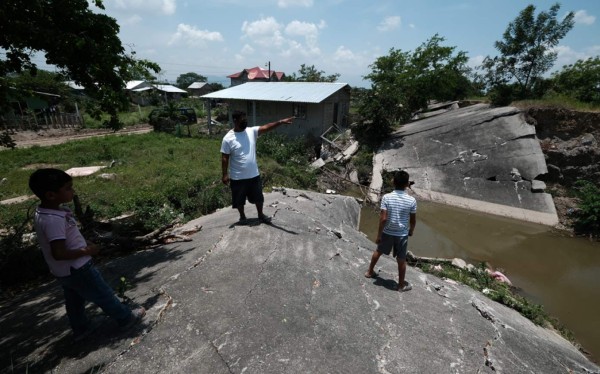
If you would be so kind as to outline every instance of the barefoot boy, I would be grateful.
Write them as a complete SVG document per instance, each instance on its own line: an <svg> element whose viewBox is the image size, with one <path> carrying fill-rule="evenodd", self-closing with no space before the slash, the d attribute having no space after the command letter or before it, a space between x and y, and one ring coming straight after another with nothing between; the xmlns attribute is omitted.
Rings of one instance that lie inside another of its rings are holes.
<svg viewBox="0 0 600 374"><path fill-rule="evenodd" d="M93 264L91 257L99 252L98 247L84 239L70 210L60 205L72 201L74 194L72 178L60 169L37 169L29 178L29 187L41 201L35 212L34 222L38 240L44 257L51 271L63 288L67 314L76 341L81 340L94 330L85 314L85 302L90 301L96 304L108 315L114 319L122 330L127 330L141 320L145 313L145 309L141 307L132 311L129 307L121 303Z"/></svg>
<svg viewBox="0 0 600 374"><path fill-rule="evenodd" d="M405 190L409 185L409 174L405 171L400 171L395 173L393 180L395 188L393 192L386 194L382 199L378 233L376 241L378 245L377 250L373 253L369 268L365 275L368 279L375 277L374 267L382 254L389 255L392 249L398 265L399 281L397 290L402 292L412 290L412 285L405 280L408 236L412 236L416 225L416 210L417 206L415 198L407 194Z"/></svg>

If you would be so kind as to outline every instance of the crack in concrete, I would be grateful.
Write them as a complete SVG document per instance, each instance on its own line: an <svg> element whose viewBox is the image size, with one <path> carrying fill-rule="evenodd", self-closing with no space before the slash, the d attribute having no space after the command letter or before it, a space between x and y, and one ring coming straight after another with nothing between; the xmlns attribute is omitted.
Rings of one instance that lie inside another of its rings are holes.
<svg viewBox="0 0 600 374"><path fill-rule="evenodd" d="M213 341L210 341L212 347L216 353L228 369L229 373L233 374L234 372L227 361L221 354L219 350L219 346L218 348Z"/></svg>
<svg viewBox="0 0 600 374"><path fill-rule="evenodd" d="M253 287L249 290L244 298L244 304L246 305L248 297L250 296L253 291L257 288L260 283L260 278L265 269L264 270L264 266L270 259L277 251L278 251L279 247L278 244L269 254L266 258L262 263L261 265L261 269L257 276L257 280Z"/></svg>
<svg viewBox="0 0 600 374"><path fill-rule="evenodd" d="M488 340L485 345L483 349L484 359L484 365L488 367L494 371L498 371L499 369L494 363L492 356L491 350L493 347L493 342L500 340L502 336L497 324L498 323L496 318L492 312L482 300L472 299L471 304L480 314L484 318L490 321L496 333L492 340Z"/></svg>
<svg viewBox="0 0 600 374"><path fill-rule="evenodd" d="M508 143L514 141L524 139L536 139L536 135L534 134L528 134L524 135L513 138L506 140L498 145L503 146Z"/></svg>
<svg viewBox="0 0 600 374"><path fill-rule="evenodd" d="M506 113L495 115L493 116L489 119L476 123L471 125L471 127L474 127L486 124L498 119L506 117L510 117L516 115L517 115L521 112L517 110L518 111L510 111Z"/></svg>

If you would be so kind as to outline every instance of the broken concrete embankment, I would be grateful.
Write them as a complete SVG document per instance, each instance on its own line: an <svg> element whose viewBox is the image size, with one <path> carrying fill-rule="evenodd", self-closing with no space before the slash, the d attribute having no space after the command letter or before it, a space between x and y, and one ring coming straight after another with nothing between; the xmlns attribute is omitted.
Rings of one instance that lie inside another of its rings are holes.
<svg viewBox="0 0 600 374"><path fill-rule="evenodd" d="M105 320L92 339L76 346L71 343L59 288L55 281L1 302L0 307L0 371L79 373L85 372L128 373L166 372L189 373L394 373L553 372L598 373L600 368L592 363L571 344L554 332L535 325L513 310L492 301L470 288L409 268L406 276L415 288L405 294L395 291L397 272L395 260L385 257L379 261L379 278L367 279L363 276L375 245L357 230L360 208L354 198L289 190L266 195L265 212L274 215L273 225L258 224L257 220L246 226L236 226L237 211L225 209L188 223L181 231L202 227L188 242L174 243L107 262L100 267L113 286L124 275L133 286L126 294L149 311L142 325L129 333L119 334L111 321Z"/></svg>
<svg viewBox="0 0 600 374"><path fill-rule="evenodd" d="M374 168L371 189L378 192L382 185L381 172L403 169L408 171L415 183L413 189L422 198L461 207L553 226L559 222L551 195L543 192L545 185L539 178L548 172L534 126L528 124L520 110L512 107L492 108L484 104L477 104L407 124L393 134L391 139L383 144L374 159ZM377 194L373 194L372 199L377 199Z"/></svg>

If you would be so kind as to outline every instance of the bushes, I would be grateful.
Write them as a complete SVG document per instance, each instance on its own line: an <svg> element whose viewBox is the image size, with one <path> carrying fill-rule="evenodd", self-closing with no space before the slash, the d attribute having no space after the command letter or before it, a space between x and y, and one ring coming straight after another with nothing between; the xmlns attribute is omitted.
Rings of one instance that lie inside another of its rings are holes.
<svg viewBox="0 0 600 374"><path fill-rule="evenodd" d="M316 175L313 171L308 169L308 164L313 155L306 150L313 149L306 138L301 138L289 139L282 135L275 133L270 133L260 137L257 143L257 152L260 158L267 157L273 159L270 161L262 162L260 166L264 185L281 185L294 188L312 188L316 186Z"/></svg>
<svg viewBox="0 0 600 374"><path fill-rule="evenodd" d="M579 210L576 215L576 219L574 225L575 232L578 234L589 234L595 236L600 236L600 189L591 182L582 180L575 183L576 195L580 200L579 206Z"/></svg>

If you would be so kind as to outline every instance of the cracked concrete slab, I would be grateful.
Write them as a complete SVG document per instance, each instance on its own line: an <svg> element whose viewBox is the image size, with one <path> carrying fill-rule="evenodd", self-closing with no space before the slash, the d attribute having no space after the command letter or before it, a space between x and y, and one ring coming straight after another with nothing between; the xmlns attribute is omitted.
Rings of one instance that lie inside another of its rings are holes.
<svg viewBox="0 0 600 374"><path fill-rule="evenodd" d="M539 372L599 373L600 368L591 362L570 343L555 333L533 324L513 310L496 303L467 287L409 268L406 274L414 289L406 293L395 292L397 267L393 259L383 256L377 266L379 278L367 279L363 276L375 245L357 230L360 207L354 198L287 189L266 195L265 212L275 217L271 226L252 221L253 208L246 209L251 225L236 226L237 210L225 209L188 223L188 229L202 227L189 242L175 243L137 253L101 264L101 270L112 285L122 275L135 287L126 293L134 302L145 306L149 313L140 327L126 334L119 334L109 320L105 320L94 338L76 346L71 344L59 288L53 282L0 303L0 371L80 373L136 373L159 372L197 373L370 373L504 372L508 373Z"/></svg>
<svg viewBox="0 0 600 374"><path fill-rule="evenodd" d="M382 185L381 172L401 169L407 170L415 182L415 191L419 192L421 197L452 205L459 200L461 207L553 226L559 223L552 197L541 189L543 185L535 178L548 172L543 154L535 134L535 127L526 123L519 109L511 107L491 108L483 103L456 110L434 117L406 124L383 145L374 158L374 167L371 191L380 191ZM489 209L493 205L509 207L495 212ZM378 201L378 193L371 193L370 200Z"/></svg>

